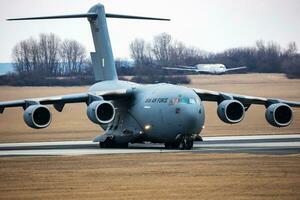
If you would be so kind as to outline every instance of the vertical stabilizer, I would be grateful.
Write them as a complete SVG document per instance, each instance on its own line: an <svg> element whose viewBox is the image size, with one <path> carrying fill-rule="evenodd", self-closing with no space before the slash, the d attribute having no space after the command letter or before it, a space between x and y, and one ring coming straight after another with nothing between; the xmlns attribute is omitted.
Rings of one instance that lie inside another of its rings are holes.
<svg viewBox="0 0 300 200"><path fill-rule="evenodd" d="M94 43L95 51L91 53L93 67L96 81L109 80L118 80L113 56L109 35L104 7L102 4L97 4L91 8L88 12L97 14L97 18L88 18L91 28Z"/></svg>

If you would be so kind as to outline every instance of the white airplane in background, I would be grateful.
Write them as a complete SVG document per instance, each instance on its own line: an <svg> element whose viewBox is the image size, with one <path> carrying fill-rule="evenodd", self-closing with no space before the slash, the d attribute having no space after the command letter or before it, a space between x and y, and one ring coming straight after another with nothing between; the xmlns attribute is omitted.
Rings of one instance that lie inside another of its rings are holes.
<svg viewBox="0 0 300 200"><path fill-rule="evenodd" d="M199 73L212 74L223 74L228 72L231 71L246 69L248 67L244 66L233 68L231 68L227 69L224 64L198 64L194 66L188 66L170 67L162 67L165 69L171 70L188 71Z"/></svg>

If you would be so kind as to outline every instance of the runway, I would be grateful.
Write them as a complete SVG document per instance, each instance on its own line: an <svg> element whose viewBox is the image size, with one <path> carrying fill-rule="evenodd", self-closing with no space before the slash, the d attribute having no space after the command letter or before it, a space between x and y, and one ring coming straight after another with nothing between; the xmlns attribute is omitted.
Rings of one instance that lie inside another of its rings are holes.
<svg viewBox="0 0 300 200"><path fill-rule="evenodd" d="M142 153L156 153L179 152L206 153L241 153L264 154L295 154L300 153L300 134L292 134L288 135L268 135L246 136L235 136L213 137L203 137L204 142L194 142L194 148L191 150L171 150L165 149L163 144L152 144L148 143L144 144L129 144L129 148L125 149L100 149L97 143L90 141L73 141L51 142L16 143L4 143L0 144L0 157L13 156L53 156L76 155L105 154L119 154Z"/></svg>

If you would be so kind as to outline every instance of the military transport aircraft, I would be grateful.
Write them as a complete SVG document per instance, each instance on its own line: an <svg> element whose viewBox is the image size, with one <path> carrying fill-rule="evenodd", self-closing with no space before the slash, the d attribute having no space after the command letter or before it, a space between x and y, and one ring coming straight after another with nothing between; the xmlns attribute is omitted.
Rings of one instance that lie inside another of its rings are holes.
<svg viewBox="0 0 300 200"><path fill-rule="evenodd" d="M271 99L197 89L163 83L144 85L118 80L106 21L106 18L121 18L155 20L169 20L167 19L142 17L105 13L104 6L99 3L90 9L87 14L80 14L29 18L7 19L10 20L27 20L44 19L67 18L87 18L90 24L95 48L95 52L91 53L92 62L94 68L95 78L98 82L91 86L86 93L82 93L58 96L0 102L0 112L3 113L4 109L8 107L23 107L24 111L24 121L30 128L40 129L48 127L51 122L51 113L46 105L53 105L56 110L60 112L63 111L64 105L70 103L87 103L87 116L94 123L98 124L105 130L105 134L96 137L94 141L99 143L100 147L127 147L129 143L147 142L164 143L167 148L192 149L194 138L199 135L204 125L205 115L203 101L213 101L218 103L217 112L220 119L226 123L234 124L242 121L246 112L252 104L259 104L266 107L266 120L272 125L276 127L284 127L290 125L293 119L293 113L291 107L300 107L300 102L295 102L277 99Z"/></svg>
<svg viewBox="0 0 300 200"><path fill-rule="evenodd" d="M198 73L209 74L222 74L233 71L246 69L248 67L244 66L233 68L225 68L227 67L223 64L198 64L194 66L187 66L169 67L162 67L165 69L169 70L186 71Z"/></svg>

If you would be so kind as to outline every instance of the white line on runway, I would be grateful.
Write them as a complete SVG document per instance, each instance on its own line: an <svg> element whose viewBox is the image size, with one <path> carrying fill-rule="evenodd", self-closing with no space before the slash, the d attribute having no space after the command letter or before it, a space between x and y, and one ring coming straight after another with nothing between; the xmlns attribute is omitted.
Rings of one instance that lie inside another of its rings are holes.
<svg viewBox="0 0 300 200"><path fill-rule="evenodd" d="M291 134L287 135L261 135L243 136L219 136L213 137L215 136L209 137L203 137L203 140L206 141L217 141L222 140L226 141L231 140L229 141L240 140L255 140L272 139L286 139L295 138L300 139L300 134Z"/></svg>

